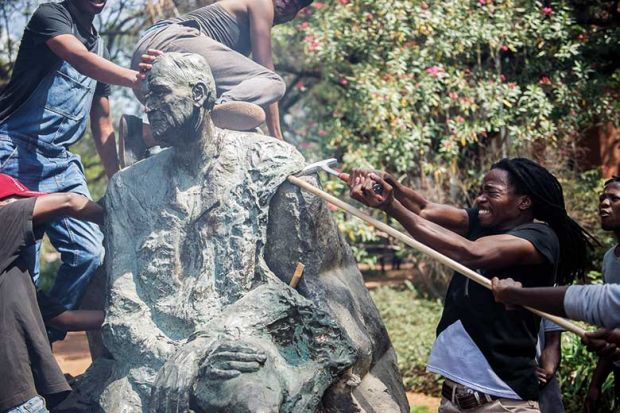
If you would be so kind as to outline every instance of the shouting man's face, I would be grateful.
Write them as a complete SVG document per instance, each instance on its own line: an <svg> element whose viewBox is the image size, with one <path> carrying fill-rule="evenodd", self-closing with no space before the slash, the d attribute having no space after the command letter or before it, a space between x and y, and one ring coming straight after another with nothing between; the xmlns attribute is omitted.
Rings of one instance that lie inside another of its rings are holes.
<svg viewBox="0 0 620 413"><path fill-rule="evenodd" d="M603 230L612 231L620 231L620 182L611 182L605 186L604 190L599 197L599 215L601 222L601 226Z"/></svg>

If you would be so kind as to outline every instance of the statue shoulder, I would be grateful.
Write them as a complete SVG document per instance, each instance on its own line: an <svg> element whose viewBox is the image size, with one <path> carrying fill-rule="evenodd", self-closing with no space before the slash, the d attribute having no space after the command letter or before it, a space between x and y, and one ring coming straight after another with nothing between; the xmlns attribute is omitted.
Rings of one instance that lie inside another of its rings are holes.
<svg viewBox="0 0 620 413"><path fill-rule="evenodd" d="M171 158L173 151L169 149L165 149L156 155L140 161L114 174L109 183L106 193L106 200L112 200L117 199L117 203L123 200L146 198L152 197L154 191L162 191L162 185L166 180L167 167L172 163ZM126 196L129 191L132 196Z"/></svg>

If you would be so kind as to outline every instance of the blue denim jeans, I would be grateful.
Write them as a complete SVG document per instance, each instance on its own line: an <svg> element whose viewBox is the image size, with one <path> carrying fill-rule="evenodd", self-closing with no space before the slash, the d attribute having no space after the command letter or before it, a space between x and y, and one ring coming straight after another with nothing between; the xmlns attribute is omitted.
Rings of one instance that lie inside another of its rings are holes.
<svg viewBox="0 0 620 413"><path fill-rule="evenodd" d="M77 308L89 281L97 268L102 264L104 253L102 244L103 236L98 226L92 223L70 218L62 218L45 224L44 230L53 245L61 255L61 265L54 284L49 294L69 309ZM67 151L61 152L50 157L31 146L5 140L0 136L0 172L16 177L29 188L44 192L74 192L90 198L81 162L78 157ZM30 272L36 280L38 276L38 262L37 247L33 246L23 254L24 260L29 261Z"/></svg>
<svg viewBox="0 0 620 413"><path fill-rule="evenodd" d="M45 400L41 396L37 395L24 403L18 406L12 408L3 413L49 413L46 407Z"/></svg>
<svg viewBox="0 0 620 413"><path fill-rule="evenodd" d="M32 190L47 192L72 192L90 197L80 158L69 151L68 147L82 138L85 129L96 85L96 81L80 73L68 63L63 61L46 75L26 101L0 124L0 172L13 176ZM62 263L50 294L68 309L77 308L90 279L103 260L102 233L95 224L70 218L63 218L48 223L44 229L56 249L60 252ZM38 246L34 246L28 251L24 251L23 258L28 261L32 277L38 279ZM97 53L102 55L103 47L100 39ZM50 339L60 339L65 334L57 334Z"/></svg>

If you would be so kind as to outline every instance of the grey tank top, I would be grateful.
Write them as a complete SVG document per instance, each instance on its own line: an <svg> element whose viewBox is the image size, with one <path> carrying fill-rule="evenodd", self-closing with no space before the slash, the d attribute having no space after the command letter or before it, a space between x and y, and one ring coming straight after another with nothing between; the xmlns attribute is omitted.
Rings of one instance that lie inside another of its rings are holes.
<svg viewBox="0 0 620 413"><path fill-rule="evenodd" d="M207 6L197 9L182 16L165 20L165 22L181 24L187 26L194 27L199 30L205 35L246 56L250 55L251 49L251 43L249 29L248 25L240 25L234 15L230 13L217 3L214 3Z"/></svg>

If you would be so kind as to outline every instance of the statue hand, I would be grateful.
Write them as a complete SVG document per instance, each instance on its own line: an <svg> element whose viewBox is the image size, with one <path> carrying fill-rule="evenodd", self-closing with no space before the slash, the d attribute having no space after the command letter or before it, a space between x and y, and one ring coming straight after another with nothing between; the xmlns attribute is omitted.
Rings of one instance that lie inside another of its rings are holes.
<svg viewBox="0 0 620 413"><path fill-rule="evenodd" d="M189 347L179 349L175 355L167 361L159 371L152 389L149 407L149 412L153 413L184 412L191 412L189 405L190 390L196 378L198 371L198 366L201 355L194 345Z"/></svg>
<svg viewBox="0 0 620 413"><path fill-rule="evenodd" d="M210 380L227 380L238 376L242 373L250 373L259 370L264 364L266 360L265 354L247 343L225 340L216 346L205 359L200 368L200 376Z"/></svg>

